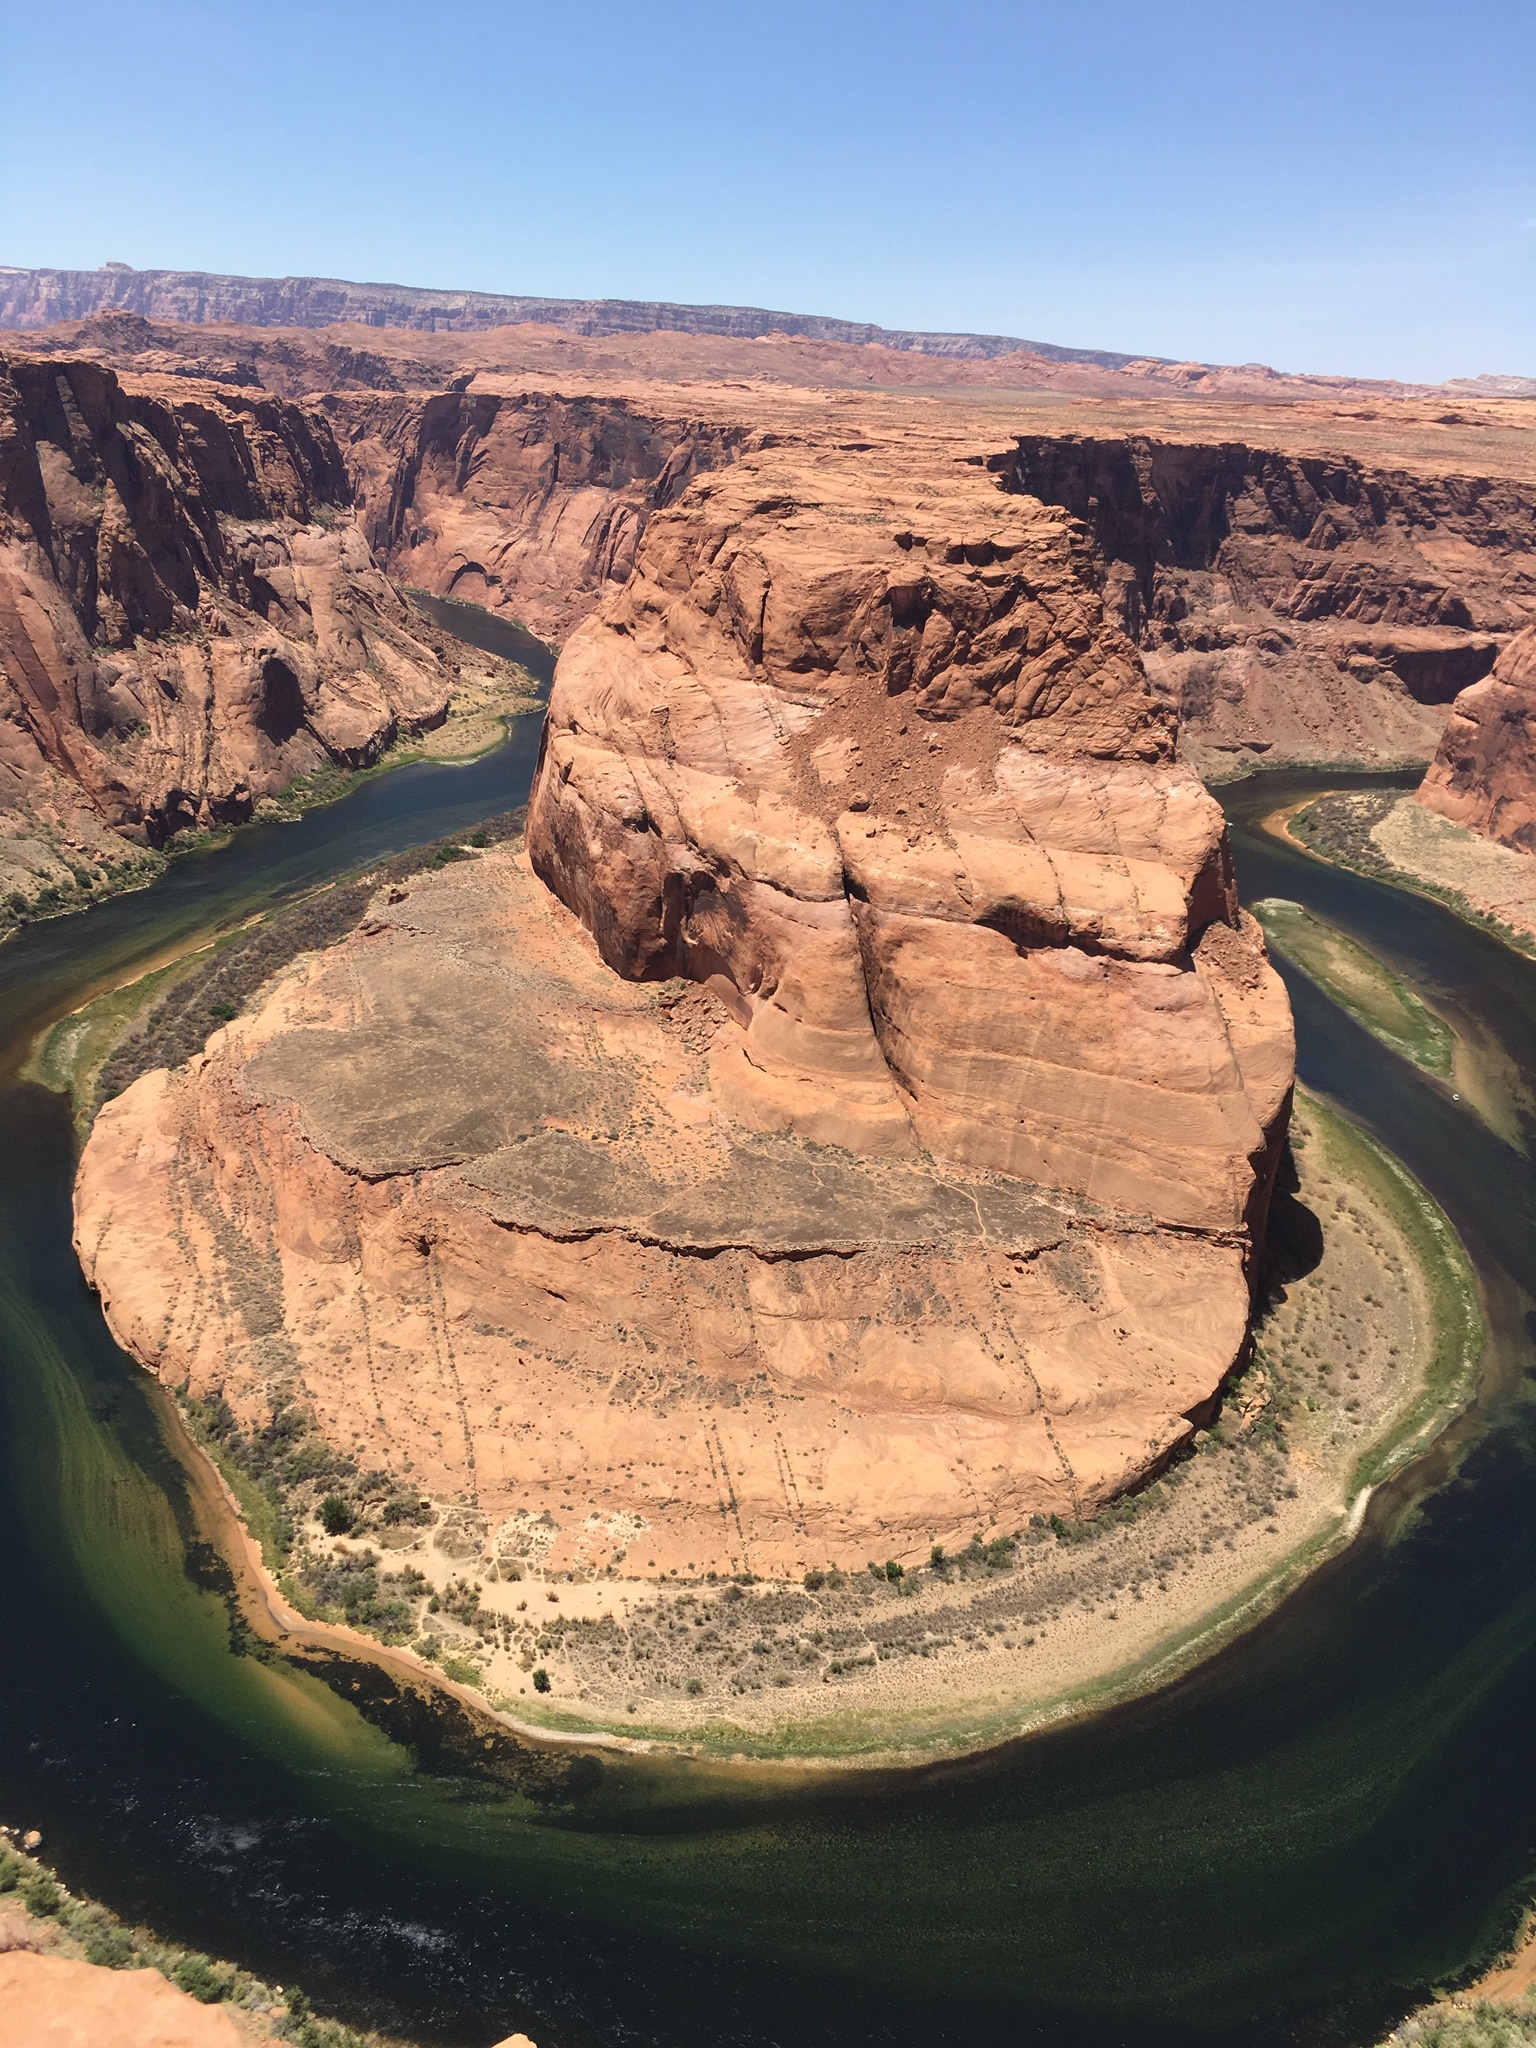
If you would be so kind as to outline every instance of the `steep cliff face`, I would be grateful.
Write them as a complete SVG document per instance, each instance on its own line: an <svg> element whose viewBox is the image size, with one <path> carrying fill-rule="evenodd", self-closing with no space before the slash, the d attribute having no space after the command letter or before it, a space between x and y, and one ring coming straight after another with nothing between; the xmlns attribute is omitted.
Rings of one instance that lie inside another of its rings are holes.
<svg viewBox="0 0 1536 2048"><path fill-rule="evenodd" d="M952 432L856 439L840 425L817 440L744 450L649 518L628 581L610 591L562 652L523 857L497 851L392 892L342 948L300 962L186 1069L141 1079L98 1118L77 1183L77 1243L119 1337L158 1372L258 1415L279 1386L305 1400L334 1439L539 1540L554 1567L780 1573L906 1554L1041 1513L1087 1514L1187 1440L1242 1350L1248 1264L1287 1110L1294 1055L1285 993L1233 897L1220 810L1173 754L1173 718L1101 597L1092 547L1060 513L998 489L972 444Z"/></svg>
<svg viewBox="0 0 1536 2048"><path fill-rule="evenodd" d="M97 822L159 843L181 827L247 817L258 799L326 761L362 765L396 734L441 720L456 674L440 637L411 611L378 568L348 514L352 488L328 422L317 410L262 396L154 380L122 380L102 365L11 357L0 363L0 647L5 705L0 720L0 808L27 825L82 810Z"/></svg>
<svg viewBox="0 0 1536 2048"><path fill-rule="evenodd" d="M887 450L854 467L765 452L699 485L684 512L652 523L630 584L569 641L558 673L528 832L534 868L591 929L606 960L625 975L693 977L719 990L738 1023L717 1054L717 1082L745 1122L895 1156L927 1150L1180 1224L1235 1230L1263 1174L1290 1080L1289 1013L1233 900L1220 810L1173 756L1173 718L1092 586L1089 550L1038 502L998 495L982 473L934 477L919 499Z"/></svg>
<svg viewBox="0 0 1536 2048"><path fill-rule="evenodd" d="M1134 436L1122 440L1030 436L998 466L1007 486L1063 507L1088 526L1103 560L1105 597L1142 650L1150 674L1179 708L1185 750L1198 765L1248 755L1301 760L1408 761L1433 753L1452 697L1490 672L1502 641L1536 615L1536 488L1508 479L1397 473L1340 456L1293 456L1237 443L1194 446Z"/></svg>
<svg viewBox="0 0 1536 2048"><path fill-rule="evenodd" d="M1505 646L1490 676L1460 693L1455 699L1438 750L1418 794L1419 801L1439 814L1512 848L1536 854L1536 628L1527 629Z"/></svg>
<svg viewBox="0 0 1536 2048"><path fill-rule="evenodd" d="M391 402L354 395L326 400L355 487L359 520L371 547L399 581L511 613L542 636L559 641L606 589L628 577L646 518L674 501L694 475L728 463L750 436L745 428L682 415L650 414L619 398L452 392Z"/></svg>

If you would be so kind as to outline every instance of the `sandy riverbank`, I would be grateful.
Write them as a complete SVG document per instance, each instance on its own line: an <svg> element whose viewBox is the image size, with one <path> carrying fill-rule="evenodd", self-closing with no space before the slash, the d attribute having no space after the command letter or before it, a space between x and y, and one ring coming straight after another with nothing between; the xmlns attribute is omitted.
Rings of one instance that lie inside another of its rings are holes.
<svg viewBox="0 0 1536 2048"><path fill-rule="evenodd" d="M1285 806L1263 820L1263 828L1314 855L1431 896L1474 923L1489 929L1522 952L1536 951L1536 857L1496 843L1425 808L1413 795L1394 790L1326 790Z"/></svg>

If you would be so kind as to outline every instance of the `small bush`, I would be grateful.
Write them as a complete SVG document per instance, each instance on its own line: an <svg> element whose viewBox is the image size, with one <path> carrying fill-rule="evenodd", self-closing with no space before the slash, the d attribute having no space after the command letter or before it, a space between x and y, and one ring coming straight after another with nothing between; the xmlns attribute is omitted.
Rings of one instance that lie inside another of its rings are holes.
<svg viewBox="0 0 1536 2048"><path fill-rule="evenodd" d="M435 1512L430 1502L407 1495L391 1498L384 1507L380 1518L384 1524L393 1526L402 1525L415 1526L432 1520Z"/></svg>
<svg viewBox="0 0 1536 2048"><path fill-rule="evenodd" d="M88 1962L99 1967L119 1969L129 1966L135 1959L136 1951L128 1935L120 1928L107 1926L92 1934L86 1943L85 1958Z"/></svg>
<svg viewBox="0 0 1536 2048"><path fill-rule="evenodd" d="M194 1954L185 1956L172 1973L172 1983L198 2001L207 2004L218 2002L225 1994L226 1984L204 1956Z"/></svg>
<svg viewBox="0 0 1536 2048"><path fill-rule="evenodd" d="M63 1901L58 1887L42 1872L27 1874L19 1884L19 1895L29 1912L42 1917L56 1915Z"/></svg>
<svg viewBox="0 0 1536 2048"><path fill-rule="evenodd" d="M547 1670L542 1667L536 1667L532 1673L532 1681L536 1692L543 1694L548 1693L551 1689L551 1681Z"/></svg>
<svg viewBox="0 0 1536 2048"><path fill-rule="evenodd" d="M356 1515L352 1505L341 1496L330 1495L323 1500L320 1507L320 1519L327 1533L333 1536L345 1534L355 1527Z"/></svg>
<svg viewBox="0 0 1536 2048"><path fill-rule="evenodd" d="M884 1565L884 1577L893 1584L899 1581L905 1576L904 1567L897 1561L889 1558Z"/></svg>

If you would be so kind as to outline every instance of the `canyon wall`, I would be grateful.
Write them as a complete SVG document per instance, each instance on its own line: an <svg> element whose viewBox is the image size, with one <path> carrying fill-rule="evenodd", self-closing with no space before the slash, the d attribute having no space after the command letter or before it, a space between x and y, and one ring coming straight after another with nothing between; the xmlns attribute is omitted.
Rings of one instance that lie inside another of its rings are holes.
<svg viewBox="0 0 1536 2048"><path fill-rule="evenodd" d="M1506 644L1489 676L1456 696L1435 758L1418 793L1420 803L1455 822L1520 851L1536 854L1536 629L1531 627Z"/></svg>
<svg viewBox="0 0 1536 2048"><path fill-rule="evenodd" d="M323 400L352 481L359 523L371 548L398 581L509 613L541 636L559 642L609 586L627 579L647 517L675 500L694 475L729 462L751 436L747 428L680 410L674 414L646 409L619 398L457 391L391 400L351 392Z"/></svg>
<svg viewBox="0 0 1536 2048"><path fill-rule="evenodd" d="M307 768L369 760L395 731L440 717L458 656L401 601L391 583L485 604L558 642L631 573L647 522L676 503L691 481L772 443L839 449L841 394L740 384L565 382L455 366L481 339L160 327L122 311L92 322L90 338L120 365L118 373L51 340L49 357L19 359L9 379L3 637L9 717L0 730L1 795L43 871L68 840L94 859L123 831L158 842L185 825L240 817ZM1183 754L1200 773L1226 775L1265 760L1399 765L1433 756L1453 697L1487 677L1502 645L1536 613L1536 489L1516 475L1453 474L1227 440L1052 431L1004 436L980 413L963 422L996 486L1062 508L1088 530L1101 595L1179 723ZM930 431L933 406L884 396L854 432ZM528 329L525 352L549 362L549 334Z"/></svg>
<svg viewBox="0 0 1536 2048"><path fill-rule="evenodd" d="M1136 435L1114 438L1025 436L997 466L1006 485L1067 509L1088 526L1104 564L1105 592L1156 682L1178 708L1184 750L1204 770L1260 759L1395 765L1433 755L1453 697L1491 671L1501 645L1536 615L1536 486L1505 478L1407 473L1336 455L1289 455L1240 443L1184 444Z"/></svg>
<svg viewBox="0 0 1536 2048"><path fill-rule="evenodd" d="M0 361L0 652L5 688L0 727L0 808L16 833L93 824L158 844L180 828L246 818L258 800L328 761L354 767L372 760L396 733L441 721L458 671L449 643L408 607L378 567L350 515L351 483L324 413L267 396L151 379L121 379L98 363L10 358Z"/></svg>

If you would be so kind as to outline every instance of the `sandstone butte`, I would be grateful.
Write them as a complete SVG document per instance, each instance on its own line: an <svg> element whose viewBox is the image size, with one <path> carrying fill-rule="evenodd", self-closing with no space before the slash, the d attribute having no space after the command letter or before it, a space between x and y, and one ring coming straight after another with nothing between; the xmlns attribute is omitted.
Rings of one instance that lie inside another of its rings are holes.
<svg viewBox="0 0 1536 2048"><path fill-rule="evenodd" d="M99 1116L77 1184L77 1244L117 1335L156 1372L258 1415L277 1392L298 1395L342 1448L545 1533L550 1564L775 1572L915 1552L1038 1513L1090 1513L1187 1437L1243 1349L1250 1262L1284 1125L1293 1060L1288 1008L1256 929L1235 904L1220 812L1191 767L1272 758L1424 759L1461 688L1478 685L1536 606L1531 435L1514 403L1357 422L1347 408L1060 406L792 385L784 344L770 379L722 376L722 342L644 336L648 376L569 336L293 336L105 326L126 394L180 372L192 403L231 350L337 449L371 572L484 602L565 638L523 850L490 853L383 900L345 944L299 963L185 1070L148 1076ZM69 334L28 338L36 361L74 362Z"/></svg>
<svg viewBox="0 0 1536 2048"><path fill-rule="evenodd" d="M647 523L630 576L565 643L529 815L527 848L381 902L355 938L312 959L179 1076L151 1075L101 1112L80 1172L77 1241L116 1333L162 1375L249 1405L287 1375L333 1439L399 1463L438 1496L468 1495L492 1519L548 1515L560 1531L551 1559L780 1574L918 1550L1039 1513L1087 1514L1167 1456L1207 1407L1245 1342L1248 1260L1284 1128L1294 1058L1288 1005L1255 926L1236 907L1219 807L1174 755L1174 716L1101 600L1083 534L952 447L913 439L745 450Z"/></svg>

